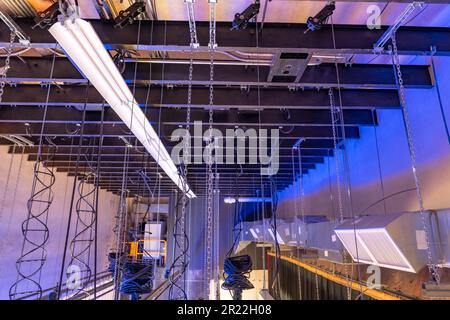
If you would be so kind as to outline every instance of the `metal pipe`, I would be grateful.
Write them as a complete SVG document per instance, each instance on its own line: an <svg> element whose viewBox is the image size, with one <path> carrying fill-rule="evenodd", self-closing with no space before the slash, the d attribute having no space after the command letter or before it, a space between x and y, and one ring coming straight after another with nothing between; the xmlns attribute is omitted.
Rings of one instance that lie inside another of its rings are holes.
<svg viewBox="0 0 450 320"><path fill-rule="evenodd" d="M125 62L132 63L138 62L139 63L158 63L163 64L161 63L174 64L189 64L190 62L189 60L177 59L135 59L129 58L124 60ZM215 60L214 63L216 65L240 65L247 66L251 65L270 66L272 62L264 61L249 62L237 61L223 61L225 60L219 61ZM192 64L201 65L210 65L210 60L194 60Z"/></svg>

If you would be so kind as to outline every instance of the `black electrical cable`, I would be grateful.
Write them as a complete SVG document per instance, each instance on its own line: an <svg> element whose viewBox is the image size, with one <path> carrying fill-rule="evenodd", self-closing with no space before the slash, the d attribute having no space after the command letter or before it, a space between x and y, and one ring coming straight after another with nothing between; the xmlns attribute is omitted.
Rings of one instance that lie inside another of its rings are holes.
<svg viewBox="0 0 450 320"><path fill-rule="evenodd" d="M112 276L115 280L117 275L116 273L117 265L120 265L121 272L120 277L119 292L130 295L132 300L138 300L140 294L149 293L153 290L154 268L154 260L153 258L137 261L133 261L127 257L123 253L118 255L115 251L108 254L109 265L107 270L112 273Z"/></svg>
<svg viewBox="0 0 450 320"><path fill-rule="evenodd" d="M271 218L272 222L272 229L275 246L275 259L276 257L274 275L272 284L272 288L274 288L275 298L278 299L279 297L280 289L278 284L279 280L280 261L281 257L281 252L279 243L278 239L277 226L277 215L278 199L277 188L275 179L271 175L270 180L271 189L271 193L272 203L271 201L272 209L272 214Z"/></svg>
<svg viewBox="0 0 450 320"><path fill-rule="evenodd" d="M222 289L229 290L234 300L242 300L242 291L254 288L253 284L248 280L251 270L252 272L252 263L251 259L249 255L243 255L241 256L229 257L225 258L224 263L224 281L221 285Z"/></svg>
<svg viewBox="0 0 450 320"><path fill-rule="evenodd" d="M95 187L96 189L95 209L96 215L95 213L94 236L94 300L98 299L97 298L97 281L98 247L98 211L100 183L100 177L101 179L100 171L102 151L103 141L104 122L105 108L105 101L103 101L102 106L101 113L100 136L98 145L97 162L97 178Z"/></svg>
<svg viewBox="0 0 450 320"><path fill-rule="evenodd" d="M68 222L66 232L62 261L61 266L60 277L58 285L57 295L58 301L61 297L61 293L62 283L65 266L65 262L67 251L69 239L73 208L77 181L78 177L79 164L81 155L80 153L81 151L83 141L84 129L86 118L86 112L88 100L88 96L90 83L88 82L85 89L85 98L81 126L79 140L79 145L76 163L75 168L75 173L73 185L69 211L68 216Z"/></svg>

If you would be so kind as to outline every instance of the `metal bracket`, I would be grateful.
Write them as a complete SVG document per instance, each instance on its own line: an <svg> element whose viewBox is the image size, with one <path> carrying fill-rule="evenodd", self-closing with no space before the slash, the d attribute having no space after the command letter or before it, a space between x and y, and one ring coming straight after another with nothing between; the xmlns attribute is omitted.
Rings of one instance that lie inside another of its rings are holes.
<svg viewBox="0 0 450 320"><path fill-rule="evenodd" d="M303 138L299 138L293 146L292 149L298 149L300 147L301 143L305 141L306 139L302 137Z"/></svg>
<svg viewBox="0 0 450 320"><path fill-rule="evenodd" d="M39 12L37 16L34 20L36 24L31 28L33 29L39 27L42 29L46 29L50 27L55 23L58 21L58 17L60 14L60 6L58 2L55 2L49 7L43 11Z"/></svg>
<svg viewBox="0 0 450 320"><path fill-rule="evenodd" d="M20 26L16 24L14 20L7 14L3 12L0 9L0 20L1 20L8 26L11 31L15 33L15 34L18 38L20 43L25 46L30 46L30 39L20 27Z"/></svg>
<svg viewBox="0 0 450 320"><path fill-rule="evenodd" d="M257 16L260 10L260 2L261 1L257 0L255 2L249 6L241 13L236 13L233 21L231 30L242 30L247 28L249 22Z"/></svg>
<svg viewBox="0 0 450 320"><path fill-rule="evenodd" d="M416 8L422 8L425 2L422 1L415 1L410 3L406 8L400 15L396 20L385 32L374 45L374 52L379 53L383 52L384 47L389 40L392 36L406 20L412 13Z"/></svg>
<svg viewBox="0 0 450 320"><path fill-rule="evenodd" d="M133 23L135 18L142 14L143 13L145 13L145 3L139 1L134 3L129 7L125 10L120 11L118 16L114 19L115 23L114 27L120 27L121 29Z"/></svg>
<svg viewBox="0 0 450 320"><path fill-rule="evenodd" d="M200 45L199 44L197 35L195 19L194 10L194 6L195 0L185 0L188 17L189 25L191 40L191 44L190 44L193 49L197 49Z"/></svg>

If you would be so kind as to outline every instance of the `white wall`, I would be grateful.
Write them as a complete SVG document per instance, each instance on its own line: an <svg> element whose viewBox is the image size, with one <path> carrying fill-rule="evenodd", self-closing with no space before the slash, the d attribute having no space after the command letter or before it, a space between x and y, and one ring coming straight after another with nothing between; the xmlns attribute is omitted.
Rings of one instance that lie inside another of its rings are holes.
<svg viewBox="0 0 450 320"><path fill-rule="evenodd" d="M0 299L9 299L8 292L17 275L15 267L15 263L20 254L23 238L21 230L21 226L28 213L27 208L27 202L30 196L32 183L34 162L27 161L27 155L24 156L21 164L21 153L13 156L9 183L5 191L12 155L7 153L8 147L0 145ZM55 286L59 280L64 243L66 232L70 201L73 183L73 178L69 178L65 173L55 173L56 181L53 187L54 199L50 209L47 224L49 228L49 239L46 245L47 253L47 259L42 272L41 285L44 289ZM118 197L101 189L99 196L98 229L98 271L104 271L107 266L107 253L113 241L114 216L116 215L118 206ZM3 198L5 200L3 208L2 206ZM67 257L66 263L71 258ZM16 181L18 181L16 190Z"/></svg>
<svg viewBox="0 0 450 320"><path fill-rule="evenodd" d="M347 141L347 156L349 164L353 210L355 214L359 214L372 204L383 198L381 186L380 170L384 188L384 197L407 189L414 188L414 184L403 119L401 110L378 110L379 124L376 128L371 126L361 127L361 138ZM450 145L444 123L436 87L429 89L407 89L407 103L411 121L418 166L418 174L422 182L425 205L426 209L450 208ZM335 158L331 157L304 176L305 206L307 214L326 214L331 217L339 216L338 209L335 167ZM450 121L450 58L435 57L436 77L442 100L442 107L449 123ZM419 209L415 189L389 198L385 203L387 212L410 211ZM298 200L296 186L287 189L280 194L279 215L285 217L296 216L294 198ZM365 214L384 214L384 205L383 201L365 212ZM346 188L341 191L344 199L344 216L351 216ZM378 164L375 133L377 137L381 171ZM300 206L297 200L297 213Z"/></svg>

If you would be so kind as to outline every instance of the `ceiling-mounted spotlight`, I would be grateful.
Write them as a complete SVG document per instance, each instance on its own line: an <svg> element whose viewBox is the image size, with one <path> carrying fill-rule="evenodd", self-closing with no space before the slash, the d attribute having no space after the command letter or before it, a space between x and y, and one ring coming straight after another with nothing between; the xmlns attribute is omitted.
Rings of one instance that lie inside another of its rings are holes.
<svg viewBox="0 0 450 320"><path fill-rule="evenodd" d="M240 30L245 29L250 21L259 13L260 7L260 2L261 1L257 0L255 2L249 6L241 13L236 13L234 19L232 23L232 30Z"/></svg>
<svg viewBox="0 0 450 320"><path fill-rule="evenodd" d="M122 29L123 28L133 23L135 18L136 18L143 13L146 12L146 3L142 1L135 1L131 6L124 10L120 11L118 16L114 19L115 24L114 27L118 27Z"/></svg>
<svg viewBox="0 0 450 320"><path fill-rule="evenodd" d="M306 33L310 30L313 31L317 30L321 28L323 24L327 23L328 18L332 15L336 7L335 6L335 1L330 1L326 6L313 17L309 17L307 20L307 28L304 33Z"/></svg>

